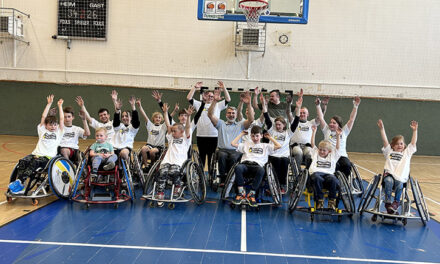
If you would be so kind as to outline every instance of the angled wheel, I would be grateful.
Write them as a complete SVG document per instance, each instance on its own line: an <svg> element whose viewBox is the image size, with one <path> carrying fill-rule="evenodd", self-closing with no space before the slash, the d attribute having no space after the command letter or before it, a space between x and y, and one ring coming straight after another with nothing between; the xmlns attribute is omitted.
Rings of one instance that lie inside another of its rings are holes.
<svg viewBox="0 0 440 264"><path fill-rule="evenodd" d="M429 213L420 187L417 180L416 180L411 177L410 176L411 191L412 189L415 204L420 216L421 220L424 226L430 220Z"/></svg>
<svg viewBox="0 0 440 264"><path fill-rule="evenodd" d="M217 191L217 187L219 186L214 187L213 185L213 181L216 179L217 175L217 150L212 156L211 160L210 161L210 165L208 171L208 176L206 179L207 184L213 189L213 191ZM215 187L215 190L214 189Z"/></svg>
<svg viewBox="0 0 440 264"><path fill-rule="evenodd" d="M296 179L298 178L299 174L299 173L296 161L293 157L290 157L289 160L289 164L287 178L286 180L287 184L287 192L289 192L295 187Z"/></svg>
<svg viewBox="0 0 440 264"><path fill-rule="evenodd" d="M122 160L123 173L124 173L125 180L127 184L127 187L128 193L131 199L131 201L134 201L136 197L135 196L134 187L132 179L131 171L129 169L128 163L126 160Z"/></svg>
<svg viewBox="0 0 440 264"><path fill-rule="evenodd" d="M145 177L142 170L140 161L138 157L138 154L134 151L133 150L132 157L132 158L133 178L138 179L142 187L143 189L145 185Z"/></svg>
<svg viewBox="0 0 440 264"><path fill-rule="evenodd" d="M296 183L290 193L289 198L289 211L292 212L295 210L298 203L306 187L307 180L309 176L308 174L309 174L307 169L306 169L302 171L302 173L296 179Z"/></svg>
<svg viewBox="0 0 440 264"><path fill-rule="evenodd" d="M88 159L84 158L79 165L76 172L74 180L74 184L70 195L70 198L75 197L78 190L78 187L83 174L86 174L87 166L87 160Z"/></svg>
<svg viewBox="0 0 440 264"><path fill-rule="evenodd" d="M235 191L233 188L235 184L235 167L240 163L235 163L229 171L225 181L225 184L221 194L221 199L226 199L229 197L231 197L230 194L231 191Z"/></svg>
<svg viewBox="0 0 440 264"><path fill-rule="evenodd" d="M374 195L379 184L380 180L382 176L379 174L380 175L375 175L371 181L369 183L367 187L366 192L364 192L361 200L359 204L358 211L359 212L362 214L363 211L367 209Z"/></svg>
<svg viewBox="0 0 440 264"><path fill-rule="evenodd" d="M53 158L50 162L48 169L48 173L49 183L52 190L59 198L67 199L69 198L75 184L75 169L73 163L69 160L61 156Z"/></svg>
<svg viewBox="0 0 440 264"><path fill-rule="evenodd" d="M152 195L153 193L154 183L156 178L158 177L160 165L161 160L157 160L151 167L146 177L145 182L143 194L146 195Z"/></svg>
<svg viewBox="0 0 440 264"><path fill-rule="evenodd" d="M353 189L352 191L354 194L361 195L363 194L365 190L364 191L363 181L361 176L357 168L354 163L351 163L351 175L352 173L351 180L351 185Z"/></svg>
<svg viewBox="0 0 440 264"><path fill-rule="evenodd" d="M336 170L335 175L339 181L339 192L340 198L342 201L347 212L352 213L356 212L355 211L355 206L352 194L346 178L343 173L337 171Z"/></svg>
<svg viewBox="0 0 440 264"><path fill-rule="evenodd" d="M196 203L200 205L200 204L204 203L206 196L206 184L205 180L204 173L200 173L199 165L196 163L191 161L186 164L186 174L187 184L191 194L195 202Z"/></svg>
<svg viewBox="0 0 440 264"><path fill-rule="evenodd" d="M269 162L265 167L266 171L266 175L269 187L274 203L277 205L281 204L282 198L281 193L280 186L275 176L274 175L272 168L272 166Z"/></svg>

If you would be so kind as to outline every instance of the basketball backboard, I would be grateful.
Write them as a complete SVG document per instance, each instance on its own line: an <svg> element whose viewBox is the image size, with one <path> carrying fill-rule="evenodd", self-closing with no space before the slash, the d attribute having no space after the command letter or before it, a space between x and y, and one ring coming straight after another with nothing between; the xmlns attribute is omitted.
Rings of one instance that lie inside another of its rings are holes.
<svg viewBox="0 0 440 264"><path fill-rule="evenodd" d="M279 23L302 24L307 24L308 18L308 12L309 0L268 0L269 5L267 14L260 15L259 23ZM201 20L228 21L241 21L245 23L246 19L242 11L239 7L240 0L198 0L198 19Z"/></svg>

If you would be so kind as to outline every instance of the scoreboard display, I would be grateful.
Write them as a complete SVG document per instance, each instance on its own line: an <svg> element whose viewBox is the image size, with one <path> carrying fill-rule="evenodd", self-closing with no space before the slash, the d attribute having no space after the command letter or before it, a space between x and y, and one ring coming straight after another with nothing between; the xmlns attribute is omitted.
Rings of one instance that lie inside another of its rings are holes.
<svg viewBox="0 0 440 264"><path fill-rule="evenodd" d="M58 0L58 31L57 33L58 37L77 38L101 40L106 40L106 39L108 0Z"/></svg>

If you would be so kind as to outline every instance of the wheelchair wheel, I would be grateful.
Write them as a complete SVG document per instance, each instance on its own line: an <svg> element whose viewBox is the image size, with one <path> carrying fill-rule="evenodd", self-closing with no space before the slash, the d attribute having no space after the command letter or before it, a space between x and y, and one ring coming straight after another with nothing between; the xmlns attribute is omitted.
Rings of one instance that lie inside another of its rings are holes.
<svg viewBox="0 0 440 264"><path fill-rule="evenodd" d="M75 197L78 189L79 184L83 174L86 174L87 166L87 160L88 159L84 158L79 165L76 172L75 176L74 183L72 191L70 195L70 198Z"/></svg>
<svg viewBox="0 0 440 264"><path fill-rule="evenodd" d="M367 209L375 193L380 181L381 177L381 175L375 175L373 179L372 179L367 187L366 193L365 191L359 204L358 211L361 215L363 211Z"/></svg>
<svg viewBox="0 0 440 264"><path fill-rule="evenodd" d="M133 176L135 176L135 179L138 179L142 187L143 189L145 185L145 177L141 168L141 164L139 158L138 159L138 154L134 151L133 150L132 156L132 160Z"/></svg>
<svg viewBox="0 0 440 264"><path fill-rule="evenodd" d="M187 184L191 194L196 204L200 204L204 203L206 196L206 184L205 180L204 173L200 173L199 165L197 163L189 161L186 165L186 170L185 168L186 174Z"/></svg>
<svg viewBox="0 0 440 264"><path fill-rule="evenodd" d="M75 183L75 171L73 163L69 160L61 156L59 156L54 158L50 161L48 169L48 173L49 183L52 190L56 195L57 197L65 199L69 198Z"/></svg>
<svg viewBox="0 0 440 264"><path fill-rule="evenodd" d="M153 193L154 183L157 176L159 174L160 160L157 160L151 167L146 177L145 182L143 194L146 195L152 195Z"/></svg>
<svg viewBox="0 0 440 264"><path fill-rule="evenodd" d="M295 187L296 179L298 178L299 174L299 173L296 161L293 157L290 157L289 160L290 160L289 164L287 177L286 181L287 185L287 190L285 191L290 192Z"/></svg>
<svg viewBox="0 0 440 264"><path fill-rule="evenodd" d="M266 166L266 174L268 183L271 193L274 203L277 205L281 204L282 199L281 194L280 186L275 176L274 175L272 168L272 166L269 162Z"/></svg>
<svg viewBox="0 0 440 264"><path fill-rule="evenodd" d="M361 195L363 194L365 190L364 191L363 181L361 176L357 168L354 163L352 163L351 170L352 177L351 178L351 185L353 189L353 191L352 189L353 194Z"/></svg>
<svg viewBox="0 0 440 264"><path fill-rule="evenodd" d="M127 184L128 193L131 199L131 201L134 201L136 197L135 196L134 187L131 173L129 169L128 163L126 160L122 160L122 166L125 179L125 180Z"/></svg>
<svg viewBox="0 0 440 264"><path fill-rule="evenodd" d="M309 174L307 169L304 169L301 174L297 177L296 182L289 196L289 205L288 203L289 212L293 212L295 210L298 203L306 187L306 185Z"/></svg>
<svg viewBox="0 0 440 264"><path fill-rule="evenodd" d="M207 184L211 187L212 190L216 192L218 187L219 186L213 186L213 181L216 179L217 175L217 150L212 156L210 163L210 166L208 170L208 176L206 179Z"/></svg>
<svg viewBox="0 0 440 264"><path fill-rule="evenodd" d="M340 198L342 201L344 205L345 209L348 213L354 213L355 211L355 205L354 200L347 181L346 178L342 172L336 171L335 174L339 181L339 192Z"/></svg>
<svg viewBox="0 0 440 264"><path fill-rule="evenodd" d="M229 171L227 176L225 182L224 188L222 189L221 198L222 199L224 200L230 197L230 193L234 186L235 182L235 167L240 163L235 163ZM234 198L232 197L231 197L232 199Z"/></svg>
<svg viewBox="0 0 440 264"><path fill-rule="evenodd" d="M419 213L423 225L427 225L426 224L430 219L429 213L423 196L422 191L418 183L419 182L411 177L410 178L411 189L413 193L414 201L416 203L416 207Z"/></svg>

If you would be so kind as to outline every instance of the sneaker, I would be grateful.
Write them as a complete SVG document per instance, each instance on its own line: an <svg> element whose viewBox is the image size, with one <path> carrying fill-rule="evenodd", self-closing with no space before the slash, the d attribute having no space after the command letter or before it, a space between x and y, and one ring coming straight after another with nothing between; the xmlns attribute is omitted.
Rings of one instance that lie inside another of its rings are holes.
<svg viewBox="0 0 440 264"><path fill-rule="evenodd" d="M323 199L319 199L316 203L316 209L318 210L323 208L324 204L324 200Z"/></svg>
<svg viewBox="0 0 440 264"><path fill-rule="evenodd" d="M182 189L180 185L176 185L174 188L173 196L174 198L178 198L182 195L181 194Z"/></svg>
<svg viewBox="0 0 440 264"><path fill-rule="evenodd" d="M103 166L103 169L107 171L109 170L113 170L111 169L115 168L115 163L113 162L109 162Z"/></svg>
<svg viewBox="0 0 440 264"><path fill-rule="evenodd" d="M24 194L25 190L24 185L20 182L22 181L18 179L13 182L10 183L8 187L9 187L9 190L14 194Z"/></svg>
<svg viewBox="0 0 440 264"><path fill-rule="evenodd" d="M391 203L385 203L385 207L387 211L388 214L394 214L395 212Z"/></svg>
<svg viewBox="0 0 440 264"><path fill-rule="evenodd" d="M246 202L246 198L245 194L238 194L233 202L234 204L238 205L244 202L245 200Z"/></svg>
<svg viewBox="0 0 440 264"><path fill-rule="evenodd" d="M248 194L247 199L249 203L249 205L253 207L257 207L258 206L255 198L255 193L252 193L252 192Z"/></svg>
<svg viewBox="0 0 440 264"><path fill-rule="evenodd" d="M216 177L213 181L214 186L215 185L219 185L221 181L221 178L220 177Z"/></svg>
<svg viewBox="0 0 440 264"><path fill-rule="evenodd" d="M399 209L400 203L398 201L394 201L391 206L392 206L392 207L396 214L398 211L398 207Z"/></svg>
<svg viewBox="0 0 440 264"><path fill-rule="evenodd" d="M329 199L328 202L328 208L332 210L336 210L336 199Z"/></svg>
<svg viewBox="0 0 440 264"><path fill-rule="evenodd" d="M164 192L157 192L155 196L155 199L159 200L163 200L164 198Z"/></svg>

